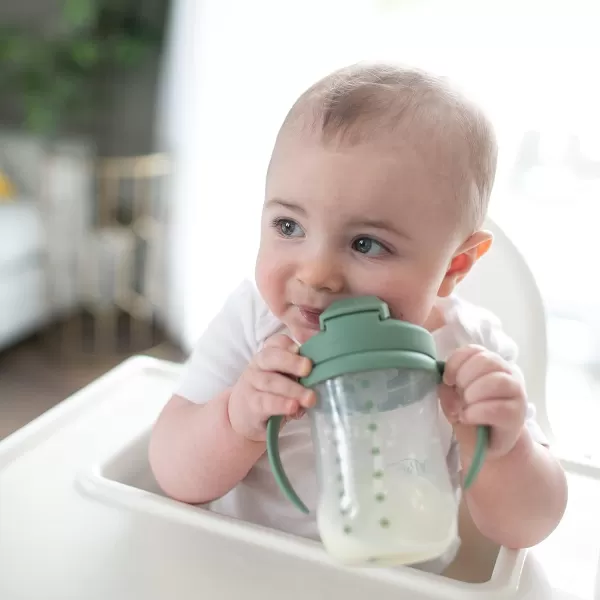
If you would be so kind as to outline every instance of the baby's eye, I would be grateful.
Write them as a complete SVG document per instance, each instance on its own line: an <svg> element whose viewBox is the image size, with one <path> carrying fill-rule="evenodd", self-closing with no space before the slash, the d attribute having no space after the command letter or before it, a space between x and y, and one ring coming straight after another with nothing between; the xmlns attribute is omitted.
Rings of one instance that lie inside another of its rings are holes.
<svg viewBox="0 0 600 600"><path fill-rule="evenodd" d="M278 233L285 237L300 237L304 235L303 231L299 224L294 221L290 219L276 219L273 224L276 229Z"/></svg>
<svg viewBox="0 0 600 600"><path fill-rule="evenodd" d="M353 241L352 246L353 250L358 252L367 256L378 256L384 253L388 250L380 243L373 239L369 237L361 237Z"/></svg>

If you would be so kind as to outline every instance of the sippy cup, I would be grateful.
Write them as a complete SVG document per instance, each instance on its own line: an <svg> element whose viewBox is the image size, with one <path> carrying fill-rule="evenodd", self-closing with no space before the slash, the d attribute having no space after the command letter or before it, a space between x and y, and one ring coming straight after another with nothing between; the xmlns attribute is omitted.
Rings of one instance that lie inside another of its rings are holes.
<svg viewBox="0 0 600 600"><path fill-rule="evenodd" d="M299 352L313 361L313 371L300 383L316 390L317 403L309 412L315 450L319 492L317 522L322 542L329 553L344 563L408 564L427 561L442 555L457 538L457 504L440 438L437 388L445 365L437 361L434 341L428 330L391 318L387 304L372 296L339 301L328 308L320 317L321 331L302 346ZM275 416L267 424L267 451L274 476L286 497L305 513L309 511L292 487L283 469L278 450L278 437L283 417ZM481 467L488 441L488 427L479 427L474 459L464 481L465 488L470 485Z"/></svg>

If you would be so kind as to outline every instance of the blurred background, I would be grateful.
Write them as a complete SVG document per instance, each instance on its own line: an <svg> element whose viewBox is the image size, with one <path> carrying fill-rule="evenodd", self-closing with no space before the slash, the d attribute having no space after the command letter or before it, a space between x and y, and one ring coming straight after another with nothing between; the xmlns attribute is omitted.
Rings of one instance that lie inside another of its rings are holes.
<svg viewBox="0 0 600 600"><path fill-rule="evenodd" d="M24 0L0 4L0 438L133 354L145 353L180 362L238 279L252 274L265 170L276 131L291 103L309 84L333 69L358 60L387 59L413 64L452 77L484 106L497 126L501 161L490 214L515 242L531 266L546 302L549 338L548 402L551 424L561 442L592 461L600 459L596 424L600 422L600 286L596 281L600 212L600 89L596 84L600 43L596 30L600 9L593 0L552 1L332 0L276 1L210 0Z"/></svg>

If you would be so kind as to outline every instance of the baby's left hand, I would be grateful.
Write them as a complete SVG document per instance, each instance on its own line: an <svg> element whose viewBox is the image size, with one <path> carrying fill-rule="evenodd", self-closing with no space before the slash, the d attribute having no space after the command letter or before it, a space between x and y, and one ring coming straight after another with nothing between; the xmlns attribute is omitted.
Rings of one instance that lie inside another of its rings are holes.
<svg viewBox="0 0 600 600"><path fill-rule="evenodd" d="M452 354L446 364L442 385L440 387L440 399L443 411L454 428L460 445L465 439L474 440L474 425L487 425L491 427L489 454L490 458L500 458L509 453L514 447L522 432L526 416L527 402L523 382L512 370L510 364L498 355L480 346L471 345L459 349Z"/></svg>

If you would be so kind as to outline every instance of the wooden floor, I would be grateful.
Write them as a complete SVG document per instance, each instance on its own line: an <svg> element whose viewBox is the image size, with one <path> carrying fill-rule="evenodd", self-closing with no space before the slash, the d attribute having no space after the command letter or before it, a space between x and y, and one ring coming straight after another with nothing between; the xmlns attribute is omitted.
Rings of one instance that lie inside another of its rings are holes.
<svg viewBox="0 0 600 600"><path fill-rule="evenodd" d="M45 332L0 353L0 439L5 437L94 380L133 354L144 354L178 362L184 359L183 353L173 345L164 341L146 349L99 352L93 352L80 347L65 349L64 344L57 344L56 337Z"/></svg>

